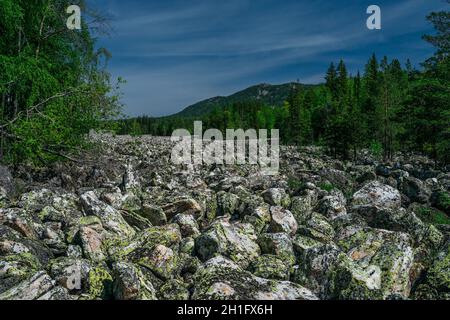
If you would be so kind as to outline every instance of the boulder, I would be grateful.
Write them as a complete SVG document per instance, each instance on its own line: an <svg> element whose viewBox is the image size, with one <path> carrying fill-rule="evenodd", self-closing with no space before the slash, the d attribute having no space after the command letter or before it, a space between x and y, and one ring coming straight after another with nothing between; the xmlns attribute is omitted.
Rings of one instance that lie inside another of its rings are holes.
<svg viewBox="0 0 450 320"><path fill-rule="evenodd" d="M281 260L277 256L271 255L262 255L256 259L252 264L249 270L255 275L262 278L277 280L281 280L284 281L289 280L289 267Z"/></svg>
<svg viewBox="0 0 450 320"><path fill-rule="evenodd" d="M192 298L195 300L317 300L317 297L307 289L299 285L286 281L278 281L265 279L255 276L248 272L243 270L235 263L220 256L218 256L206 262L204 266L198 270L194 277L194 290Z"/></svg>
<svg viewBox="0 0 450 320"><path fill-rule="evenodd" d="M256 242L255 243L256 237L253 227L247 224L233 224L223 219L219 219L214 222L209 229L196 239L195 248L198 256L203 262L217 255L222 255L229 258L244 268L248 267L248 265L258 257L260 253L260 249Z"/></svg>
<svg viewBox="0 0 450 320"><path fill-rule="evenodd" d="M297 222L294 217L292 213L288 210L278 206L279 207L271 207L270 210L271 216L271 220L269 228L269 232L275 233L284 232L290 234L288 235L293 235L297 232L298 226Z"/></svg>
<svg viewBox="0 0 450 320"><path fill-rule="evenodd" d="M427 203L431 196L431 190L420 180L416 178L412 177L407 177L409 178L404 179L400 187L402 192L408 197L411 201L421 203Z"/></svg>
<svg viewBox="0 0 450 320"><path fill-rule="evenodd" d="M113 276L114 280L113 287L113 295L116 300L156 300L156 292L151 282L148 281L138 267L130 263L124 262L118 262L113 264Z"/></svg>
<svg viewBox="0 0 450 320"><path fill-rule="evenodd" d="M170 220L175 216L182 213L187 214L191 214L195 216L197 218L201 215L202 211L202 209L198 202L194 199L189 198L187 199L181 199L173 203L166 205L162 208L168 220Z"/></svg>
<svg viewBox="0 0 450 320"><path fill-rule="evenodd" d="M278 206L286 208L289 208L291 202L289 196L284 189L278 188L272 188L263 192L262 197L263 195L264 201L265 201L272 206Z"/></svg>
<svg viewBox="0 0 450 320"><path fill-rule="evenodd" d="M344 195L341 191L337 190L332 190L330 194L322 198L319 202L317 207L317 211L322 214L331 219L337 218L347 214L346 203L346 199Z"/></svg>
<svg viewBox="0 0 450 320"><path fill-rule="evenodd" d="M38 271L33 275L16 286L0 294L0 300L33 300L37 299L53 288L54 283L48 274L43 271Z"/></svg>
<svg viewBox="0 0 450 320"><path fill-rule="evenodd" d="M284 233L267 233L259 236L258 239L258 243L260 247L263 254L268 254L276 256L284 263L289 266L295 265L296 259L294 252L292 241L288 234Z"/></svg>
<svg viewBox="0 0 450 320"><path fill-rule="evenodd" d="M352 206L360 206L369 205L374 206L385 209L397 209L401 207L401 196L399 191L387 185L382 184L378 181L374 181L367 184L353 195Z"/></svg>
<svg viewBox="0 0 450 320"><path fill-rule="evenodd" d="M194 217L194 216L186 214L179 214L173 218L171 222L178 224L180 228L181 235L184 237L191 237L195 239L196 238L201 234L199 230L199 226L197 222Z"/></svg>
<svg viewBox="0 0 450 320"><path fill-rule="evenodd" d="M104 228L108 231L117 236L122 237L132 237L136 232L131 228L118 211L111 206L99 200L97 196L94 192L90 191L85 193L81 196L81 200L83 207L85 211L88 215L92 215L98 217L101 221Z"/></svg>

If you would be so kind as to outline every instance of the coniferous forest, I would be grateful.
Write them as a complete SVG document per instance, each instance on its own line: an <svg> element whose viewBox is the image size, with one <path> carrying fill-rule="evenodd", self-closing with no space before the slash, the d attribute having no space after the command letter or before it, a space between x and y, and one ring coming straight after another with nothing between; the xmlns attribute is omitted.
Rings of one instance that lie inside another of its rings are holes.
<svg viewBox="0 0 450 320"><path fill-rule="evenodd" d="M354 75L348 73L344 60L332 62L326 72L324 85L306 86L293 84L288 98L283 105L268 105L256 100L237 101L225 106L218 106L211 112L199 117L189 116L176 116L160 118L142 117L124 120L121 125L120 133L127 133L135 135L146 134L169 136L176 128L193 128L194 120L203 120L204 128L231 129L243 129L254 128L279 129L283 144L325 146L333 156L349 160L359 149L366 148L388 160L397 151L415 151L423 153L438 161L446 162L450 161L450 64L449 60L450 12L432 12L427 18L436 30L436 34L423 36L423 40L432 44L436 49L436 53L417 68L413 67L410 61L400 61L394 58L370 56L362 71Z"/></svg>

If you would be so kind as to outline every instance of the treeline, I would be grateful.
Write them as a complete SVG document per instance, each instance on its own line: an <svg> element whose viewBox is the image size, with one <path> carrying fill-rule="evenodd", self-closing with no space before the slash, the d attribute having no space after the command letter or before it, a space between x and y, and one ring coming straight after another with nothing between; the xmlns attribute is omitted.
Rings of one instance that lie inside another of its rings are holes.
<svg viewBox="0 0 450 320"><path fill-rule="evenodd" d="M349 75L344 61L331 64L327 71L324 85L309 88L293 87L291 94L283 106L272 107L253 101L240 102L221 108L217 108L211 113L199 118L183 118L169 117L160 119L144 117L122 121L121 133L163 135L171 135L174 129L183 128L192 130L194 120L203 120L204 129L213 128L222 129L275 128L279 129L282 143L298 145L321 145L326 147L332 155L349 160L359 149L368 148L386 159L390 159L395 151L417 151L428 155L439 161L450 162L450 80L449 45L450 40L449 27L449 12L439 12L430 14L427 19L435 26L437 34L423 37L437 48L436 54L425 62L421 71L415 70L408 59L403 67L399 60L384 57L380 60L374 55L369 59L362 74Z"/></svg>
<svg viewBox="0 0 450 320"><path fill-rule="evenodd" d="M105 67L110 54L105 49L96 49L94 35L95 30L103 29L104 21L101 16L89 9L82 0L0 0L0 162L17 163L29 162L43 165L51 161L66 158L87 144L86 135L90 129L103 128L105 124L112 124L104 120L116 118L121 107ZM69 15L65 12L70 5L79 5L83 13L82 30L69 30L66 25Z"/></svg>

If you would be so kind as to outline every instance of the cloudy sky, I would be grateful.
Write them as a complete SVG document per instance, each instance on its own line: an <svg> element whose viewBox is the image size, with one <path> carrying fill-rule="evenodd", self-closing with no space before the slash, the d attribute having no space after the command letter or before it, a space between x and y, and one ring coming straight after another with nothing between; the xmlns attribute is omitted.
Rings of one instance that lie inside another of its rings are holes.
<svg viewBox="0 0 450 320"><path fill-rule="evenodd" d="M111 18L112 33L107 37L100 39L99 45L107 48L114 54L109 66L112 75L122 77L128 82L123 88L126 115L142 115L159 116L173 114L198 101L218 95L228 95L252 85L263 83L279 84L299 80L303 83L320 83L330 62L344 59L350 71L354 73L361 69L373 51L380 57L385 55L405 61L408 57L417 67L434 49L421 40L421 35L433 30L424 18L429 12L448 8L448 4L440 0L258 0L90 0L92 6ZM367 7L372 4L380 6L382 13L382 30L367 30Z"/></svg>

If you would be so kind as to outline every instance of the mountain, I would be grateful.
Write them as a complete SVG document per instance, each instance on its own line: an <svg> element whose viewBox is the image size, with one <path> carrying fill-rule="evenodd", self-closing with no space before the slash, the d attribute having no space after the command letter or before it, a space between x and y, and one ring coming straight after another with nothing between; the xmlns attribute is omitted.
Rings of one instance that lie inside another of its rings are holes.
<svg viewBox="0 0 450 320"><path fill-rule="evenodd" d="M182 111L172 116L175 117L185 117L200 116L209 113L216 107L223 107L231 104L235 102L254 100L258 100L268 105L277 106L281 106L288 97L292 89L298 86L306 88L309 87L314 87L314 85L307 85L296 83L288 83L277 85L265 84L261 84L250 87L226 97L222 96L215 97L201 101L186 108Z"/></svg>

